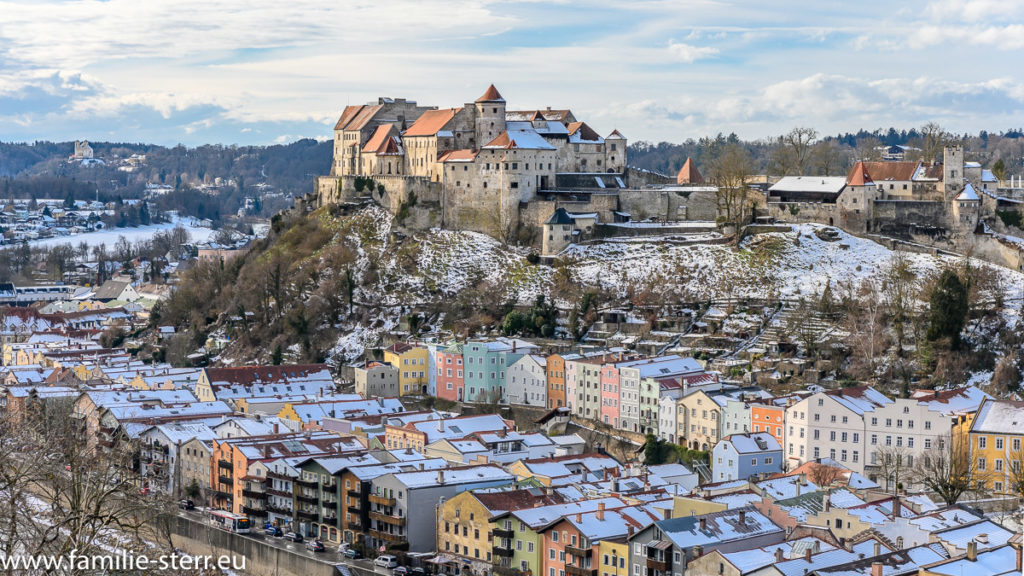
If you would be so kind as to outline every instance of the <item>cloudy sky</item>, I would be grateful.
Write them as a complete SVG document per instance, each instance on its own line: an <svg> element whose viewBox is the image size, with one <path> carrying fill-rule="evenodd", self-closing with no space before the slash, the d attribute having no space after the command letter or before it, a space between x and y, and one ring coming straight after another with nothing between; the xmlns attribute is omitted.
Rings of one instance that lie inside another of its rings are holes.
<svg viewBox="0 0 1024 576"><path fill-rule="evenodd" d="M768 0L585 0L326 0L65 0L0 0L0 140L75 139L195 144L288 142L302 137L326 138L342 107L387 95L445 107L474 100L493 81L513 108L568 107L603 134L617 128L632 140L679 141L721 131L750 139L781 133L796 125L812 126L825 133L893 126L910 128L934 120L954 131L1003 130L1024 125L1024 0Z"/></svg>

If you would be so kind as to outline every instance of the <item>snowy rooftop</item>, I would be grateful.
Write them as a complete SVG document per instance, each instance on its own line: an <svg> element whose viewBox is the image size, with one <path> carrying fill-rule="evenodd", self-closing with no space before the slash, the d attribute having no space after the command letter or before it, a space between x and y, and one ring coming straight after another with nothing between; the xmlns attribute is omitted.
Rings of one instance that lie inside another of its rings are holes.
<svg viewBox="0 0 1024 576"><path fill-rule="evenodd" d="M1012 401L1002 401L986 400L978 411L971 427L972 432L996 433L1017 432L1024 424L1024 402Z"/></svg>
<svg viewBox="0 0 1024 576"><path fill-rule="evenodd" d="M782 178L775 184L769 188L769 192L813 192L836 193L841 192L846 185L846 177L810 176L787 176Z"/></svg>
<svg viewBox="0 0 1024 576"><path fill-rule="evenodd" d="M513 475L495 466L486 465L463 468L428 471L417 471L405 472L394 474L397 480L409 488L419 488L442 485L447 486L479 482L502 481L512 482L515 478Z"/></svg>
<svg viewBox="0 0 1024 576"><path fill-rule="evenodd" d="M731 435L722 440L725 442L730 442L738 454L753 454L765 452L779 452L783 449L776 438L769 433L761 432L759 433L737 434Z"/></svg>

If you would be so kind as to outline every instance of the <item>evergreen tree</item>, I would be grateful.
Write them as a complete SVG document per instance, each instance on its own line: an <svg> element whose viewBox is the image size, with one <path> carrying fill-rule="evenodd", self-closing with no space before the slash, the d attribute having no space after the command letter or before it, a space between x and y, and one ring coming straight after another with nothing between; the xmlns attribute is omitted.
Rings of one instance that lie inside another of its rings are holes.
<svg viewBox="0 0 1024 576"><path fill-rule="evenodd" d="M960 333L965 325L968 309L968 289L955 272L947 269L942 274L930 296L930 323L927 335L928 339L933 341L949 337L951 348L956 349L960 344Z"/></svg>

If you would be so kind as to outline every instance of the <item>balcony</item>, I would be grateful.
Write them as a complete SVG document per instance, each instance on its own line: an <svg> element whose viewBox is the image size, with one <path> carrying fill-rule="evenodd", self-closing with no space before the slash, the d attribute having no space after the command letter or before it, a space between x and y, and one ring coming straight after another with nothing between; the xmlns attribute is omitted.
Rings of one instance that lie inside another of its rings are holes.
<svg viewBox="0 0 1024 576"><path fill-rule="evenodd" d="M400 535L383 532L375 530L370 530L370 536L373 538L389 542L405 542L405 537ZM589 574L585 576L597 576Z"/></svg>
<svg viewBox="0 0 1024 576"><path fill-rule="evenodd" d="M382 506L392 507L395 506L396 502L395 498L391 497L387 497L382 495L371 494L369 497L369 502Z"/></svg>
<svg viewBox="0 0 1024 576"><path fill-rule="evenodd" d="M292 515L292 510L286 507L272 504L266 504L266 510L273 512L277 514L286 515Z"/></svg>
<svg viewBox="0 0 1024 576"><path fill-rule="evenodd" d="M370 512L369 517L374 520L380 522L397 526L404 526L406 523L406 518L391 516L377 512Z"/></svg>
<svg viewBox="0 0 1024 576"><path fill-rule="evenodd" d="M514 537L514 533L512 530L500 529L493 529L492 532L494 537L510 539Z"/></svg>
<svg viewBox="0 0 1024 576"><path fill-rule="evenodd" d="M359 499L361 496L361 492L360 492L356 490L349 490L348 489L347 494L350 498Z"/></svg>
<svg viewBox="0 0 1024 576"><path fill-rule="evenodd" d="M266 493L261 491L251 490L247 489L243 489L242 494L247 497L254 499L262 500L266 499Z"/></svg>
<svg viewBox="0 0 1024 576"><path fill-rule="evenodd" d="M565 548L565 552L570 555L582 558L586 558L592 555L592 548L579 548L574 546L566 545Z"/></svg>
<svg viewBox="0 0 1024 576"><path fill-rule="evenodd" d="M295 498L297 501L310 504L318 504L319 500L316 496L300 495L296 495Z"/></svg>
<svg viewBox="0 0 1024 576"><path fill-rule="evenodd" d="M354 515L361 515L362 512L360 508L352 506L350 506L346 508L348 512Z"/></svg>
<svg viewBox="0 0 1024 576"><path fill-rule="evenodd" d="M309 481L300 479L296 479L292 481L301 487L312 489L316 490L318 485L316 481Z"/></svg>
<svg viewBox="0 0 1024 576"><path fill-rule="evenodd" d="M247 515L259 517L263 517L267 516L267 511L260 508L256 508L248 506L242 506L242 513Z"/></svg>
<svg viewBox="0 0 1024 576"><path fill-rule="evenodd" d="M358 521L352 521L347 524L347 528L355 532L363 532L365 529L363 525Z"/></svg>
<svg viewBox="0 0 1024 576"><path fill-rule="evenodd" d="M513 557L514 551L510 548L494 547L493 551L494 555L498 557L509 558Z"/></svg>
<svg viewBox="0 0 1024 576"><path fill-rule="evenodd" d="M302 519L312 521L318 521L318 514L315 512L311 512L303 510L299 510L297 513L297 516Z"/></svg>
<svg viewBox="0 0 1024 576"><path fill-rule="evenodd" d="M323 515L322 518L322 522L334 524L336 524L337 520L337 516L332 514L333 515Z"/></svg>
<svg viewBox="0 0 1024 576"><path fill-rule="evenodd" d="M281 480L289 481L293 481L294 478L285 474L278 473L268 470L266 474L267 478L275 478Z"/></svg>
<svg viewBox="0 0 1024 576"><path fill-rule="evenodd" d="M573 576L597 576L598 572L597 568L587 568L576 566L568 563L565 567L566 573Z"/></svg>
<svg viewBox="0 0 1024 576"><path fill-rule="evenodd" d="M229 461L221 459L220 459L216 462L218 463L218 467L223 469L232 470L232 463Z"/></svg>
<svg viewBox="0 0 1024 576"><path fill-rule="evenodd" d="M646 565L649 571L653 570L663 572L667 572L670 570L670 566L669 562L652 558L647 558Z"/></svg>
<svg viewBox="0 0 1024 576"><path fill-rule="evenodd" d="M266 489L267 494L273 495L285 498L289 498L289 499L293 497L293 493L281 490L270 488Z"/></svg>

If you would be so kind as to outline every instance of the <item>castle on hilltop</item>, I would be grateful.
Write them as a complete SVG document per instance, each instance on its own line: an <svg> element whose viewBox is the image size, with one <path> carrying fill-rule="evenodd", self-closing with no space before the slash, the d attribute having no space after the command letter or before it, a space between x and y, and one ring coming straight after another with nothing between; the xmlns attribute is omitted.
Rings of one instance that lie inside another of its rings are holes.
<svg viewBox="0 0 1024 576"><path fill-rule="evenodd" d="M379 98L376 103L346 107L334 129L333 161L330 174L317 178L317 204L344 203L370 197L401 217L404 225L414 228L436 226L482 232L503 239L537 243L537 235L559 207L571 206L573 212L600 213L606 221L619 209L618 192L626 189L630 174L627 168L627 139L615 129L603 137L567 109L511 110L497 89L492 84L477 100L454 108L425 107L404 98Z"/></svg>

